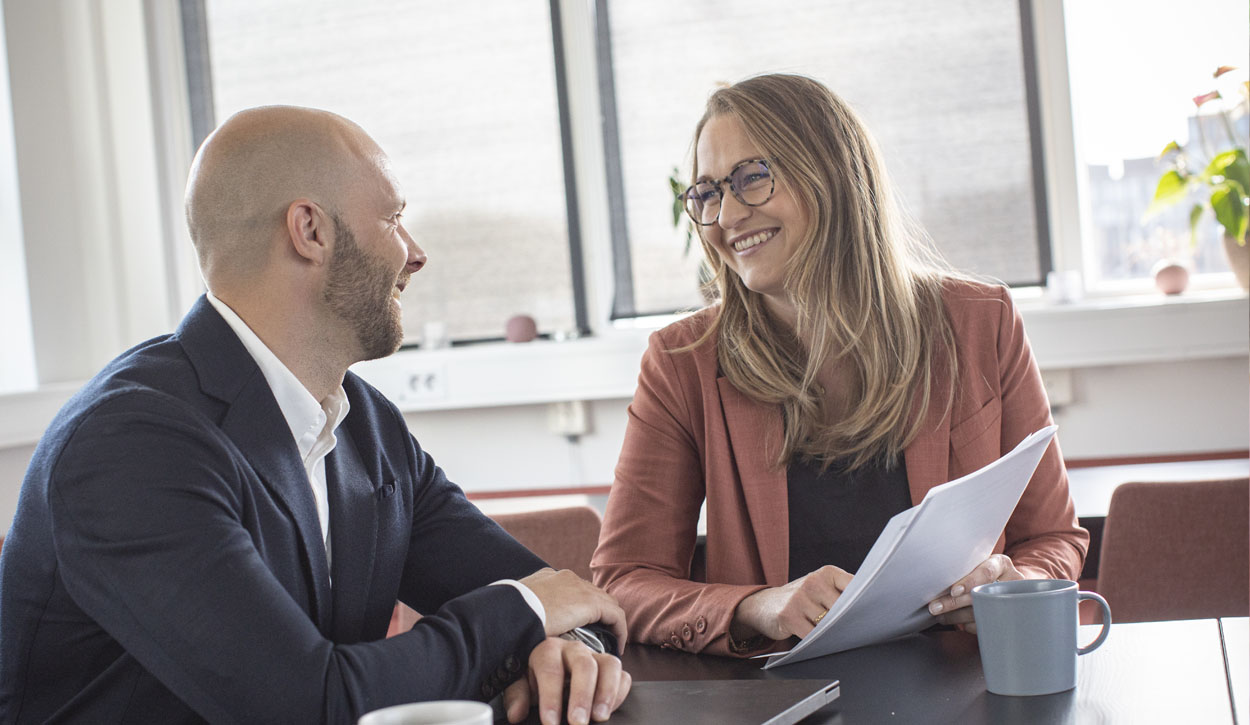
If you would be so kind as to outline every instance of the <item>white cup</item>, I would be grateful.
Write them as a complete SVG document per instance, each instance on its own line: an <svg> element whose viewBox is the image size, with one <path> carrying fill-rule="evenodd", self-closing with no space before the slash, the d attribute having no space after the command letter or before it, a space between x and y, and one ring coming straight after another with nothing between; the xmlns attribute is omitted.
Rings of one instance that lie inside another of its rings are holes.
<svg viewBox="0 0 1250 725"><path fill-rule="evenodd" d="M441 321L429 321L424 323L421 347L425 349L439 349L449 347L450 343L448 336L446 323Z"/></svg>
<svg viewBox="0 0 1250 725"><path fill-rule="evenodd" d="M357 725L493 725L493 712L491 707L484 703L471 701L447 700L404 704L389 707L369 712L360 718Z"/></svg>
<svg viewBox="0 0 1250 725"><path fill-rule="evenodd" d="M1084 287L1081 272L1076 270L1061 271L1052 269L1047 276L1045 295L1047 300L1052 304L1065 304L1080 301L1084 296Z"/></svg>

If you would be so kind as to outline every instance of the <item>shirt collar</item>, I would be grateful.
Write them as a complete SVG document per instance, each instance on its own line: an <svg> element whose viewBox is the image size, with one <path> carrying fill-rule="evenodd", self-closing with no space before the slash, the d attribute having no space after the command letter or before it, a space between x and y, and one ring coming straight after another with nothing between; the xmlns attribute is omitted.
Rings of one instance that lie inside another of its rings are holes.
<svg viewBox="0 0 1250 725"><path fill-rule="evenodd" d="M291 371L261 340L233 309L209 292L205 297L223 318L243 344L260 369L275 398L299 450L301 458L306 458L323 431L334 431L346 416L350 407L342 384L319 403Z"/></svg>

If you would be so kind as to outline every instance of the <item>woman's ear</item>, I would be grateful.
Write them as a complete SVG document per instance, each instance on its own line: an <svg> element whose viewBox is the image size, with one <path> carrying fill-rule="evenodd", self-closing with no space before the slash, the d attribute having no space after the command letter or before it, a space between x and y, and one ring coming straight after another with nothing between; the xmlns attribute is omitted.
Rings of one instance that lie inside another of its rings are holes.
<svg viewBox="0 0 1250 725"><path fill-rule="evenodd" d="M287 208L285 222L289 242L295 254L316 265L322 265L330 259L334 235L334 224L330 215L315 202L305 198L294 200Z"/></svg>

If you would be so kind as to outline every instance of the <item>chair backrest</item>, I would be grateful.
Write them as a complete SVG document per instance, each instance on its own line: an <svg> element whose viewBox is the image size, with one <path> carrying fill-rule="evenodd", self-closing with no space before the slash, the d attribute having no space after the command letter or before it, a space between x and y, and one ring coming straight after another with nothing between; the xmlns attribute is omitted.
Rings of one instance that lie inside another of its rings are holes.
<svg viewBox="0 0 1250 725"><path fill-rule="evenodd" d="M1250 480L1244 478L1232 480L1121 484L1113 493L1103 533L1097 589L1108 601L1114 622L1152 621L1250 615Z"/></svg>
<svg viewBox="0 0 1250 725"><path fill-rule="evenodd" d="M556 569L570 569L588 581L591 577L589 563L598 541L601 519L597 510L590 506L573 507L502 514L495 514L491 516L502 528L534 553Z"/></svg>

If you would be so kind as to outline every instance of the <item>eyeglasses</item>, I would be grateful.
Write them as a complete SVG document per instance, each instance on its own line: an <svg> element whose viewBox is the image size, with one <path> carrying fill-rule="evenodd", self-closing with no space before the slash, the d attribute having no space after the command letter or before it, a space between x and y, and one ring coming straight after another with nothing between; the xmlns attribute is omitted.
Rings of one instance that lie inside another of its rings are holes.
<svg viewBox="0 0 1250 725"><path fill-rule="evenodd" d="M719 180L703 180L697 182L683 193L685 209L690 218L699 226L709 226L718 220L722 205L723 193L722 186L727 182L735 198L744 205L752 207L760 206L768 201L774 193L775 181L767 159L754 159L744 161L736 165L729 175Z"/></svg>

